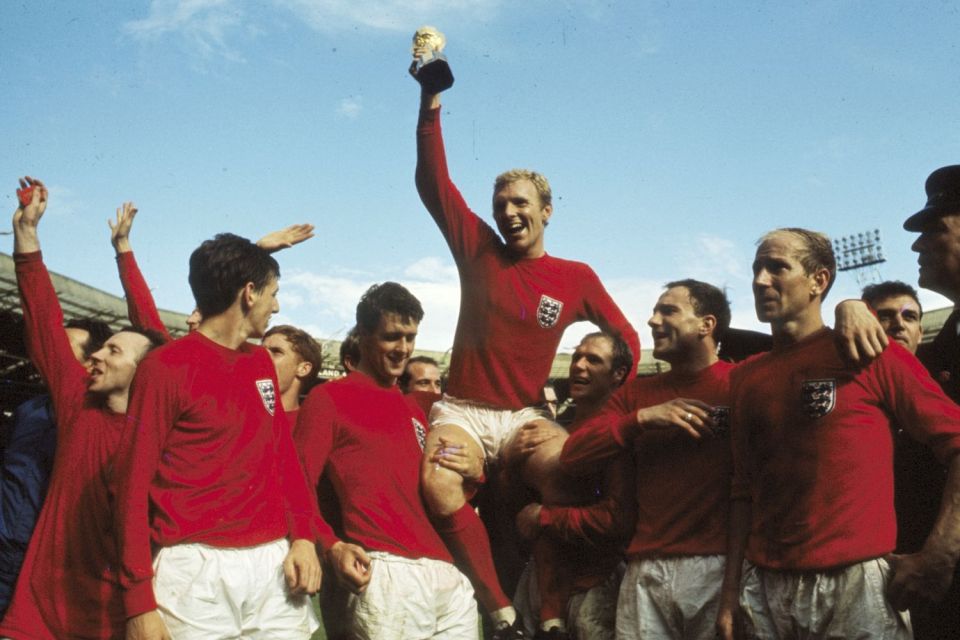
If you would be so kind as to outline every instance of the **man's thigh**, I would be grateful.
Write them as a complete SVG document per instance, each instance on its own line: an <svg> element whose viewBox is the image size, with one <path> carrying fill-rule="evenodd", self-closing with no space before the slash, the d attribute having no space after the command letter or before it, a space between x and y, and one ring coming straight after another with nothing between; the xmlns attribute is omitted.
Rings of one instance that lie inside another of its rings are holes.
<svg viewBox="0 0 960 640"><path fill-rule="evenodd" d="M621 586L617 608L617 638L672 639L690 640L713 637L724 568L724 556L692 556L637 560L631 560Z"/></svg>
<svg viewBox="0 0 960 640"><path fill-rule="evenodd" d="M348 606L353 635L360 640L392 640L400 638L434 638L448 640L476 640L478 629L478 616L472 589L467 579L451 564L428 560L412 560L374 551L372 555L371 579L362 595L349 595Z"/></svg>
<svg viewBox="0 0 960 640"><path fill-rule="evenodd" d="M154 561L154 589L160 614L174 639L200 640L230 638L309 638L319 624L306 596L292 597L288 594L282 572L282 562L289 544L285 539L249 548L217 548L196 544L187 544L161 549Z"/></svg>
<svg viewBox="0 0 960 640"><path fill-rule="evenodd" d="M570 598L568 606L568 627L576 640L613 640L615 636L616 611L620 581L620 571L615 571L603 582L585 592L575 594Z"/></svg>
<svg viewBox="0 0 960 640"><path fill-rule="evenodd" d="M891 573L885 560L877 558L832 571L818 572L795 572L766 570L749 565L744 573L741 602L747 636L760 639L802 637L814 640L821 638L857 637L866 640L907 640L913 637L908 615L894 610L884 595Z"/></svg>

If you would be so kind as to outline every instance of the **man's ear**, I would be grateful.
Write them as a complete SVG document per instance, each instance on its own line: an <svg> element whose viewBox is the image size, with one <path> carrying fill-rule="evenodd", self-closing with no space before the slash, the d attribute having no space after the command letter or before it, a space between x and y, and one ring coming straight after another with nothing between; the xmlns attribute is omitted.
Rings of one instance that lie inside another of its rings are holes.
<svg viewBox="0 0 960 640"><path fill-rule="evenodd" d="M814 297L818 296L822 297L827 288L830 283L830 271L824 268L816 270L812 275L813 281L813 289Z"/></svg>
<svg viewBox="0 0 960 640"><path fill-rule="evenodd" d="M612 376L616 386L622 385L625 381L627 377L628 373L628 367L619 367L613 371Z"/></svg>
<svg viewBox="0 0 960 640"><path fill-rule="evenodd" d="M241 290L239 294L241 303L241 309L245 311L251 308L256 299L257 288L253 282L247 282Z"/></svg>
<svg viewBox="0 0 960 640"><path fill-rule="evenodd" d="M311 373L313 369L313 365L305 360L298 363L296 371L296 378L305 378Z"/></svg>
<svg viewBox="0 0 960 640"><path fill-rule="evenodd" d="M712 335L717 325L717 318L713 315L709 314L700 318L701 324L698 332L701 337L706 337Z"/></svg>
<svg viewBox="0 0 960 640"><path fill-rule="evenodd" d="M547 205L542 208L541 213L542 218L544 226L546 226L552 214L553 208L552 210L552 205Z"/></svg>

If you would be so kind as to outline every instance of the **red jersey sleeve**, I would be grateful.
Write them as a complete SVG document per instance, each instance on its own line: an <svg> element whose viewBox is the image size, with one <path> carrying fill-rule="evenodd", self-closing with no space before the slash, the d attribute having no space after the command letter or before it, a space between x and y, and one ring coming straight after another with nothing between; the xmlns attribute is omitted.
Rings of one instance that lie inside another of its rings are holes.
<svg viewBox="0 0 960 640"><path fill-rule="evenodd" d="M275 418L277 422L279 468L287 515L287 520L291 539L300 539L317 540L316 524L319 518L317 503L309 490L303 468L294 446L290 427L284 412L278 411Z"/></svg>
<svg viewBox="0 0 960 640"><path fill-rule="evenodd" d="M171 430L180 411L178 390L182 385L175 372L154 357L155 353L147 356L139 365L132 384L126 425L115 459L115 478L117 486L117 502L115 526L120 557L120 580L124 593L124 604L127 616L131 617L155 609L156 605L151 581L153 576L151 547L150 498L151 484L156 473L166 437Z"/></svg>
<svg viewBox="0 0 960 640"><path fill-rule="evenodd" d="M960 451L960 407L946 396L939 385L931 377L927 370L914 356L897 344L893 342L870 367L871 373L877 387L877 393L885 399L897 422L917 441L930 447L941 462L946 463Z"/></svg>
<svg viewBox="0 0 960 640"><path fill-rule="evenodd" d="M133 326L158 331L169 341L172 339L166 327L160 318L154 299L131 251L118 254L117 259L119 275L127 303L129 320Z"/></svg>
<svg viewBox="0 0 960 640"><path fill-rule="evenodd" d="M50 390L53 401L61 418L58 422L58 428L67 428L73 421L63 419L65 413L80 405L85 392L87 375L82 365L77 361L63 327L63 313L49 274L42 259L40 251L23 254L15 254L14 259L24 321L24 336L28 355Z"/></svg>
<svg viewBox="0 0 960 640"><path fill-rule="evenodd" d="M740 392L743 375L750 366L749 361L733 370L730 381L732 402L731 411L731 444L733 472L731 482L731 500L748 501L752 500L745 458L748 454L747 439L749 429L744 423L743 411L737 411L744 405Z"/></svg>
<svg viewBox="0 0 960 640"><path fill-rule="evenodd" d="M583 312L585 317L606 332L618 335L625 341L633 355L632 371L628 373L628 381L635 376L641 357L641 352L639 335L607 292L596 273L587 265L583 265L587 274L580 280L585 284L581 296L584 305Z"/></svg>
<svg viewBox="0 0 960 640"><path fill-rule="evenodd" d="M599 463L619 454L631 446L637 431L635 412L629 408L630 404L627 394L631 383L627 382L624 386L617 390L600 412L583 421L565 442L560 455L560 463L564 471L573 475L587 475L595 472Z"/></svg>
<svg viewBox="0 0 960 640"><path fill-rule="evenodd" d="M316 492L333 445L336 427L335 408L331 398L320 386L311 392L299 411L297 422L293 435L294 446L301 460L306 477L308 489L312 493L314 504L319 504L319 499ZM317 508L313 514L316 539L324 550L328 549L339 540L332 528L323 518Z"/></svg>
<svg viewBox="0 0 960 640"><path fill-rule="evenodd" d="M635 470L631 455L621 453L612 465L607 466L604 477L602 497L594 503L579 507L543 506L540 512L540 524L544 530L565 542L601 545L624 540L632 533L636 516L635 485Z"/></svg>
<svg viewBox="0 0 960 640"><path fill-rule="evenodd" d="M420 198L440 229L455 258L470 257L476 254L478 247L486 243L499 241L495 232L470 209L449 176L440 124L439 109L421 110L417 130L418 161L416 171L416 184Z"/></svg>

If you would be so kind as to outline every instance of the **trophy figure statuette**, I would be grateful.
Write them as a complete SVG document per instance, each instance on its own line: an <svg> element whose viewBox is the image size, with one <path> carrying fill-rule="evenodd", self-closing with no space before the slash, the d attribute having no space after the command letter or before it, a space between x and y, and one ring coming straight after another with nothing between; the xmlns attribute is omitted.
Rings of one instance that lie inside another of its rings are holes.
<svg viewBox="0 0 960 640"><path fill-rule="evenodd" d="M455 82L446 57L441 53L446 43L445 36L438 30L431 26L423 26L417 30L413 37L412 51L414 60L409 69L410 74L418 81L426 93L437 94L451 87Z"/></svg>

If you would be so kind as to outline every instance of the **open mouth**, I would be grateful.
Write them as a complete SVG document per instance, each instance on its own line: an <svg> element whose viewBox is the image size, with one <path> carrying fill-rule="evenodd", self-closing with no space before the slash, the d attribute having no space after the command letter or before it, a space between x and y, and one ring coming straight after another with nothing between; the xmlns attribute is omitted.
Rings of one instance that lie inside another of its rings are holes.
<svg viewBox="0 0 960 640"><path fill-rule="evenodd" d="M517 220L507 223L502 223L500 226L501 231L504 236L512 236L514 237L519 235L525 230L525 226L521 220Z"/></svg>

